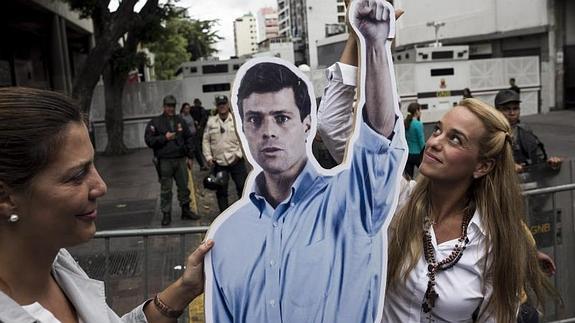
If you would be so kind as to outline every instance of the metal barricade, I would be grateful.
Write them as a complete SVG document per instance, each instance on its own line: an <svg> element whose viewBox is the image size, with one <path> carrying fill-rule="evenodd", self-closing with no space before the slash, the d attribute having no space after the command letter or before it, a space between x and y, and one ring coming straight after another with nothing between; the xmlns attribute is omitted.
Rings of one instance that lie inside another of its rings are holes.
<svg viewBox="0 0 575 323"><path fill-rule="evenodd" d="M553 277L553 283L563 299L563 306L557 303L546 304L545 320L556 320L560 318L571 317L575 316L575 281L572 276L575 271L575 260L573 256L575 252L575 210L574 200L575 184L565 184L556 186L529 190L523 192L528 213L528 223L540 250L552 256L556 263L557 269L556 273Z"/></svg>
<svg viewBox="0 0 575 323"><path fill-rule="evenodd" d="M107 302L118 314L126 313L143 301L152 297L157 292L162 290L172 282L179 278L184 268L187 254L195 249L202 239L209 227L205 226L193 227L121 230L102 231L97 232L94 239L86 244L69 249L71 253L91 278L101 280L105 282ZM178 322L188 322L188 316L186 311Z"/></svg>
<svg viewBox="0 0 575 323"><path fill-rule="evenodd" d="M136 301L136 305L151 296L153 291L166 287L169 282L178 277L167 277L163 283L152 280L154 286L150 286L150 280L156 277L159 268L150 268L150 264L162 263L164 265L178 267L182 271L187 252L193 250L202 239L200 235L205 234L209 226L193 227L101 231L96 233L95 240L83 247L72 248L71 252L90 276L106 281L106 294L110 296L107 301L116 310L121 313L132 307L133 303L123 306L114 306L113 278L117 273L114 264L124 256L121 252L132 252L136 249L140 259L136 265L130 265L136 273L133 284L140 289L139 295L130 294ZM553 255L557 265L557 272L554 278L554 284L563 298L565 306L561 308L554 303L554 312L548 312L545 317L546 321L575 316L575 278L570 277L575 274L575 238L574 201L575 184L560 185L524 191L530 227L541 250L546 253ZM103 270L91 270L91 266L103 262ZM166 262L165 257L170 254L175 255L172 263ZM559 323L575 322L575 318L554 322ZM162 236L165 240L158 242L151 239ZM113 240L123 240L118 245L112 246ZM126 299L124 290L122 295L115 295L120 299ZM100 254L99 261L94 260L94 254ZM535 207L529 204L534 201L539 204ZM120 268L120 275L127 271ZM191 235L194 239L187 239L186 235ZM126 278L127 282L132 278Z"/></svg>

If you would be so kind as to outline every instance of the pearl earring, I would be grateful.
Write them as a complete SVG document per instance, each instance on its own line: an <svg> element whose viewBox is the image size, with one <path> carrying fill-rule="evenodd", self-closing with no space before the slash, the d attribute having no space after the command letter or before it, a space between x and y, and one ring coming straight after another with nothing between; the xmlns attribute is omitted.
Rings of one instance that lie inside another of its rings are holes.
<svg viewBox="0 0 575 323"><path fill-rule="evenodd" d="M15 223L15 222L19 221L19 216L16 214L11 214L9 218L9 222L11 223Z"/></svg>

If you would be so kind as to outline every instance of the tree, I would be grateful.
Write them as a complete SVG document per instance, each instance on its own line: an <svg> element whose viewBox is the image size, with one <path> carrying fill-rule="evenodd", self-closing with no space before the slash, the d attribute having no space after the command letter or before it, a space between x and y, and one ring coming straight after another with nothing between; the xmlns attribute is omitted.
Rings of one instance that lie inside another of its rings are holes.
<svg viewBox="0 0 575 323"><path fill-rule="evenodd" d="M69 3L71 9L79 11L82 18L92 18L94 29L95 47L91 49L83 65L79 68L79 72L74 81L72 89L72 96L79 100L82 110L88 115L92 99L93 91L106 65L117 48L117 44L120 38L124 36L133 26L141 22L141 17L139 13L134 12L134 7L138 0L121 0L116 11L112 12L108 9L111 0L63 0ZM158 0L147 0L141 10L142 11L150 10L158 7Z"/></svg>
<svg viewBox="0 0 575 323"><path fill-rule="evenodd" d="M192 60L196 60L200 58L209 57L218 52L215 48L215 44L224 37L217 35L216 31L211 30L215 27L217 20L191 20L190 29L187 39L188 39L188 51L191 55Z"/></svg>
<svg viewBox="0 0 575 323"><path fill-rule="evenodd" d="M177 67L183 63L188 61L210 56L218 52L215 46L218 40L223 39L212 29L218 21L214 20L197 20L188 18L183 10L181 15L175 16L167 21L165 31L162 36L156 41L146 45L155 55L155 68L156 76L161 80L171 79L175 74Z"/></svg>
<svg viewBox="0 0 575 323"><path fill-rule="evenodd" d="M153 6L143 7L139 14L140 20L133 25L121 42L116 43L114 52L103 72L105 100L105 120L107 136L108 140L105 153L111 155L120 155L129 152L123 141L123 132L124 128L122 100L129 72L148 62L145 55L138 52L138 47L140 43L153 41L160 38L166 32L162 24L166 20L178 14L181 9L177 8L170 3L159 6L157 4Z"/></svg>

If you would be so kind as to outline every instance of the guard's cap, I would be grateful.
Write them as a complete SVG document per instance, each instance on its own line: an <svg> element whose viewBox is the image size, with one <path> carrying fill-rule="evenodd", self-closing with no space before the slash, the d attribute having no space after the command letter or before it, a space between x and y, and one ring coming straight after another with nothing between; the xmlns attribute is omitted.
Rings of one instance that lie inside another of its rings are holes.
<svg viewBox="0 0 575 323"><path fill-rule="evenodd" d="M223 95L219 95L215 97L215 105L224 104L228 103L228 99L227 96Z"/></svg>
<svg viewBox="0 0 575 323"><path fill-rule="evenodd" d="M163 104L164 106L171 105L175 106L177 102L175 97L172 95L166 95L163 100Z"/></svg>
<svg viewBox="0 0 575 323"><path fill-rule="evenodd" d="M516 92L510 89L506 89L504 90L500 90L497 94L495 98L494 103L495 107L500 107L508 103L513 102L521 102L520 97L520 95Z"/></svg>

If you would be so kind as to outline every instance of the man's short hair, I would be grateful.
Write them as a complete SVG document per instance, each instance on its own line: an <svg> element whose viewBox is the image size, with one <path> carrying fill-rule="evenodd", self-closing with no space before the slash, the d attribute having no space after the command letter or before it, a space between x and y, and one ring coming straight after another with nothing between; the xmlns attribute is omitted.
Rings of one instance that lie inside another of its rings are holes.
<svg viewBox="0 0 575 323"><path fill-rule="evenodd" d="M292 71L287 67L283 65L275 63L264 62L255 65L248 69L242 79L238 91L238 107L240 116L243 121L243 100L248 97L253 93L262 94L264 93L277 92L285 88L291 88L294 93L294 99L300 113L300 117L302 121L310 114L311 104L306 82L300 78Z"/></svg>

